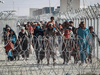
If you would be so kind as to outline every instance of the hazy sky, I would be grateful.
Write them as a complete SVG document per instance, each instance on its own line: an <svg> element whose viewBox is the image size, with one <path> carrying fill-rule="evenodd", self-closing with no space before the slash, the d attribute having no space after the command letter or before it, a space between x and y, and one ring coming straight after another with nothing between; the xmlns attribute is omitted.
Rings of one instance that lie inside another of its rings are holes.
<svg viewBox="0 0 100 75"><path fill-rule="evenodd" d="M14 8L17 12L16 11L16 15L29 15L29 8L38 8L49 7L49 0L0 0L0 1L4 1L6 3L2 4L0 2L0 12L3 11L8 10L12 10L13 8L14 6ZM60 6L60 0L50 0L51 6L52 6L56 8L58 6ZM91 5L98 3L100 3L100 0L85 0L85 4L88 5L92 4ZM81 3L80 3L82 7L83 3L82 5L82 0L81 0ZM14 1L14 5L13 7L13 3Z"/></svg>

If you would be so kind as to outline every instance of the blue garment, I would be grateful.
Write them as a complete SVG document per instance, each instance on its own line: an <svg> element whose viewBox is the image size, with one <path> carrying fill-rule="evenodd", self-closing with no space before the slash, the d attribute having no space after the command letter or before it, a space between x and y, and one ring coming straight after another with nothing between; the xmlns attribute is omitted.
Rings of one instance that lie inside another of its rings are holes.
<svg viewBox="0 0 100 75"><path fill-rule="evenodd" d="M12 43L14 44L16 41L16 35L12 35L11 40Z"/></svg>
<svg viewBox="0 0 100 75"><path fill-rule="evenodd" d="M13 57L12 52L13 51L7 51L8 58L9 57Z"/></svg>
<svg viewBox="0 0 100 75"><path fill-rule="evenodd" d="M53 32L57 29L53 28Z"/></svg>
<svg viewBox="0 0 100 75"><path fill-rule="evenodd" d="M11 41L12 43L15 43L16 40L16 34L15 34L15 31L13 29L11 29L11 27L9 25L6 25L6 27L5 28L3 28L3 35L2 34L5 44L7 43L7 39L9 38L6 36L7 28L10 28L10 31L13 31L13 35L12 36L10 34L9 37L11 38ZM14 35L14 36L13 36Z"/></svg>
<svg viewBox="0 0 100 75"><path fill-rule="evenodd" d="M68 20L66 20L66 23L71 22Z"/></svg>
<svg viewBox="0 0 100 75"><path fill-rule="evenodd" d="M41 27L37 25L34 31L34 34L37 38L40 34L42 37L43 33L43 29L41 29Z"/></svg>
<svg viewBox="0 0 100 75"><path fill-rule="evenodd" d="M79 28L77 32L77 38L78 36L77 41L78 46L79 44L80 57L82 63L84 63L85 58L88 57L89 53L89 46L92 39L89 29L85 28L84 30L81 28ZM90 39L91 39L91 40L90 41Z"/></svg>

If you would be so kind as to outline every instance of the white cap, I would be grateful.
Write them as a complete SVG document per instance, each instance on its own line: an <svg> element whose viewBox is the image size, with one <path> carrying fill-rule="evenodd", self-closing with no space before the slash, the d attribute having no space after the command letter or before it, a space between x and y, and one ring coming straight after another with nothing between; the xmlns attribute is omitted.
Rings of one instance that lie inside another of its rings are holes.
<svg viewBox="0 0 100 75"><path fill-rule="evenodd" d="M25 29L25 27L21 27L21 29Z"/></svg>

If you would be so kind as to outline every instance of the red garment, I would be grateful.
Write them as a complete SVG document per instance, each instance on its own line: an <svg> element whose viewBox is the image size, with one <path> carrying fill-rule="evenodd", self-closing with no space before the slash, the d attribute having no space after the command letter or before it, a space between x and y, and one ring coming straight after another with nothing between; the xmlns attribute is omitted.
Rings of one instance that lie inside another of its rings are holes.
<svg viewBox="0 0 100 75"><path fill-rule="evenodd" d="M67 38L71 38L70 37L69 29L66 29L65 32L64 36Z"/></svg>
<svg viewBox="0 0 100 75"><path fill-rule="evenodd" d="M71 50L73 50L73 47L71 47Z"/></svg>
<svg viewBox="0 0 100 75"><path fill-rule="evenodd" d="M13 52L14 50L14 46L12 42L10 41L9 41L6 46L6 49L4 50L8 51L12 49Z"/></svg>

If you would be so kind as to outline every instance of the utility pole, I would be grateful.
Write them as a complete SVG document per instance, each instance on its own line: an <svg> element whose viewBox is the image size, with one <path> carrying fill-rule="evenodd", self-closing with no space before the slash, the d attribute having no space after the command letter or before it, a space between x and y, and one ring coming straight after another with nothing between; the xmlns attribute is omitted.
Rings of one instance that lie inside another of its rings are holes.
<svg viewBox="0 0 100 75"><path fill-rule="evenodd" d="M49 5L50 13L51 15L51 5L50 0L49 0Z"/></svg>

